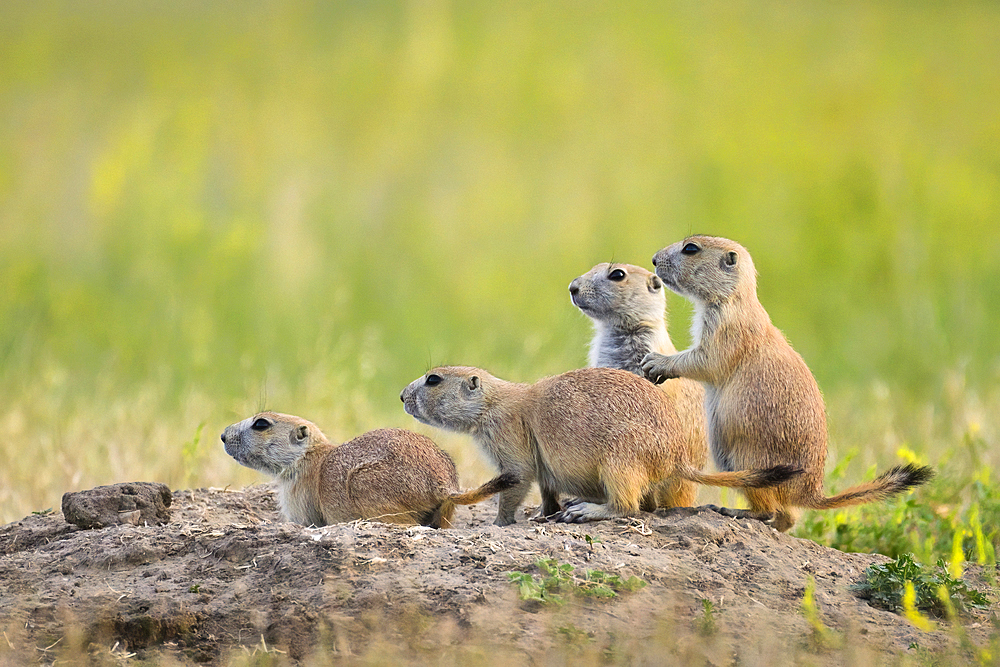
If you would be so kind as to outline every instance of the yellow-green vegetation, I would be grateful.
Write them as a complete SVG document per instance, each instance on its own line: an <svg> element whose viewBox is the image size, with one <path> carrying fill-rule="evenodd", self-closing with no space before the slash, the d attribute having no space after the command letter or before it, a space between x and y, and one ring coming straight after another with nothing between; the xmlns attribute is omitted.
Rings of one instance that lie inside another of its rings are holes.
<svg viewBox="0 0 1000 667"><path fill-rule="evenodd" d="M581 575L574 574L575 567L568 563L561 563L551 558L541 558L534 565L541 572L538 576L525 572L508 572L509 581L517 586L520 599L545 604L564 605L568 595L596 598L612 598L617 596L619 592L633 592L646 586L647 582L635 576L622 579L618 574L611 574L598 570L589 570Z"/></svg>
<svg viewBox="0 0 1000 667"><path fill-rule="evenodd" d="M710 637L714 635L718 632L718 623L715 617L719 611L711 601L707 599L702 599L702 614L695 619L694 626L696 633L704 637Z"/></svg>
<svg viewBox="0 0 1000 667"><path fill-rule="evenodd" d="M434 363L475 363L509 379L528 380L583 365L590 324L568 303L566 284L598 261L621 260L648 266L652 253L692 231L729 236L748 246L759 269L761 300L816 374L829 404L832 484L846 486L895 462L901 446L941 469L940 481L892 504L842 514L809 515L798 532L844 548L914 553L927 562L950 550L956 533L968 558L991 563L998 542L997 424L1000 407L1000 159L999 6L986 2L730 2L532 3L89 2L41 0L0 5L0 453L0 523L57 505L62 492L115 481L153 479L177 486L242 485L262 478L228 460L214 434L265 406L314 419L336 440L379 426L417 426L399 409L398 390ZM489 474L464 438L435 433L469 485ZM688 341L689 306L671 295L671 328L679 347Z"/></svg>
<svg viewBox="0 0 1000 667"><path fill-rule="evenodd" d="M816 584L814 577L808 576L801 604L802 613L810 627L811 631L809 642L816 651L825 651L843 646L844 637L826 626L821 617L815 597Z"/></svg>
<svg viewBox="0 0 1000 667"><path fill-rule="evenodd" d="M981 438L967 435L963 443L942 453L937 463L937 477L918 492L884 502L844 511L808 514L795 533L846 551L878 552L895 557L910 553L926 564L945 559L955 563L970 561L985 565L996 565L996 547L1000 540L1000 486L989 466L982 463L985 443ZM842 479L844 469L853 456L854 452L844 457L828 478L834 489ZM900 458L912 462L919 461L912 451L904 448L899 451ZM876 471L872 467L867 476L873 477Z"/></svg>
<svg viewBox="0 0 1000 667"><path fill-rule="evenodd" d="M903 610L907 605L906 597L910 596L909 604L912 608L933 613L938 616L946 616L949 610L965 612L972 608L986 609L989 605L988 599L981 593L968 587L965 582L949 573L948 568L943 560L939 560L934 567L924 566L914 560L912 554L903 554L891 562L869 566L866 570L864 581L856 586L857 590L875 605L894 611Z"/></svg>

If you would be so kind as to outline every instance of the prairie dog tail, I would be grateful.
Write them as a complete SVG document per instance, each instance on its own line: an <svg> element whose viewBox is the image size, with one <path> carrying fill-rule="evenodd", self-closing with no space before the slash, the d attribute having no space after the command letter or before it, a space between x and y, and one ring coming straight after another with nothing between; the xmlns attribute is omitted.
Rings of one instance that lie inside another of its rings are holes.
<svg viewBox="0 0 1000 667"><path fill-rule="evenodd" d="M893 467L872 481L857 485L831 497L820 496L804 499L798 505L812 509L829 509L861 504L882 500L928 481L934 476L934 470L928 466L917 466L912 463Z"/></svg>
<svg viewBox="0 0 1000 667"><path fill-rule="evenodd" d="M464 492L454 493L445 498L434 513L434 517L428 525L447 528L451 526L451 521L456 505L469 505L481 502L496 494L520 483L520 477L512 472L503 473L474 489Z"/></svg>
<svg viewBox="0 0 1000 667"><path fill-rule="evenodd" d="M677 474L684 479L708 486L748 488L756 488L776 486L802 474L804 470L798 467L789 465L779 465L763 469L713 473L712 474L704 473L690 466L681 466Z"/></svg>
<svg viewBox="0 0 1000 667"><path fill-rule="evenodd" d="M499 475L483 484L479 487L475 489L461 493L455 493L450 495L445 502L450 502L456 505L469 505L478 503L490 497L519 483L520 479L516 474L509 472Z"/></svg>

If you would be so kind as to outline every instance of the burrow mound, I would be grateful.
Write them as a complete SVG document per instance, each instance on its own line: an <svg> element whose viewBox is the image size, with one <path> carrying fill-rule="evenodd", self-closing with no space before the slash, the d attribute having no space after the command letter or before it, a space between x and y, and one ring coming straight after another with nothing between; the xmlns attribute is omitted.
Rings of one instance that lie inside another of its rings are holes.
<svg viewBox="0 0 1000 667"><path fill-rule="evenodd" d="M360 521L313 529L280 521L269 485L237 491L206 489L173 492L168 524L122 524L87 530L69 524L62 515L32 516L0 528L0 628L4 628L0 658L46 662L86 654L92 660L125 663L167 653L184 663L226 662L235 655L265 651L297 662L313 655L364 656L374 652L401 662L451 654L488 663L574 650L595 650L602 660L691 658L700 663L791 664L808 654L814 663L889 662L918 651L962 651L956 632L941 622L936 632L921 632L897 614L874 608L850 590L868 565L889 560L879 555L844 553L774 531L760 522L728 519L710 511L671 510L630 519L578 525L519 523L502 529L492 525L496 502L458 509L453 529L437 530ZM648 582L643 589L608 599L573 597L561 606L523 601L510 580L509 572L539 573L535 563L544 557L572 565L577 576L593 570ZM989 641L990 624L985 613L963 623L970 640L981 647ZM810 580L815 582L815 607L828 634L817 632L801 605ZM972 567L966 578L985 590L980 571ZM708 620L703 599L712 603Z"/></svg>

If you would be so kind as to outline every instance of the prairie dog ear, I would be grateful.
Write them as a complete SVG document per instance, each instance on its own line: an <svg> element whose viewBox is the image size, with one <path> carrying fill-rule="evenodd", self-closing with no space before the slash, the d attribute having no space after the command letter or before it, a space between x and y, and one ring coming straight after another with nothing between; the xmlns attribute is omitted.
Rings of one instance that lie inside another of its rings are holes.
<svg viewBox="0 0 1000 667"><path fill-rule="evenodd" d="M734 251L729 251L723 254L722 261L722 268L730 269L736 265L738 261L738 253Z"/></svg>
<svg viewBox="0 0 1000 667"><path fill-rule="evenodd" d="M308 440L309 435L309 431L307 425L300 425L293 430L293 437L297 443L301 443L304 441Z"/></svg>
<svg viewBox="0 0 1000 667"><path fill-rule="evenodd" d="M468 385L470 390L474 391L480 388L481 384L481 380L478 376L472 375L468 380Z"/></svg>
<svg viewBox="0 0 1000 667"><path fill-rule="evenodd" d="M663 287L663 283L657 274L653 274L648 278L647 285L650 292L657 292Z"/></svg>

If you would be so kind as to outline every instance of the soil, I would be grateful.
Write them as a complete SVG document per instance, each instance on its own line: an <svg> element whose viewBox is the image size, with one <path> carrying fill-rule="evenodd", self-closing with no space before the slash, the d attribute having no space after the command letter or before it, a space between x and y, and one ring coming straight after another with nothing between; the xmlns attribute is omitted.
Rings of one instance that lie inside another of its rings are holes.
<svg viewBox="0 0 1000 667"><path fill-rule="evenodd" d="M996 609L963 618L960 630L938 619L936 632L920 631L900 615L871 606L851 589L869 565L890 560L881 555L844 553L780 533L757 521L730 519L708 510L669 510L630 519L578 525L532 523L520 515L515 526L494 527L495 501L457 510L454 529L437 530L360 521L314 529L281 521L270 486L258 486L239 491L204 489L174 492L167 525L120 525L88 530L68 524L62 515L32 516L0 528L0 662L7 664L82 659L93 664L130 664L145 660L224 664L248 658L293 662L342 657L377 663L436 662L449 655L454 663L620 663L747 664L794 664L806 657L811 664L896 664L936 653L968 657L969 645L986 646L995 633L990 620ZM645 580L648 586L607 600L574 596L563 606L522 600L508 573L519 571L541 576L535 563L543 557L574 565L577 577L590 569ZM818 631L802 607L809 580L814 581ZM965 581L987 592L982 571L970 565Z"/></svg>

